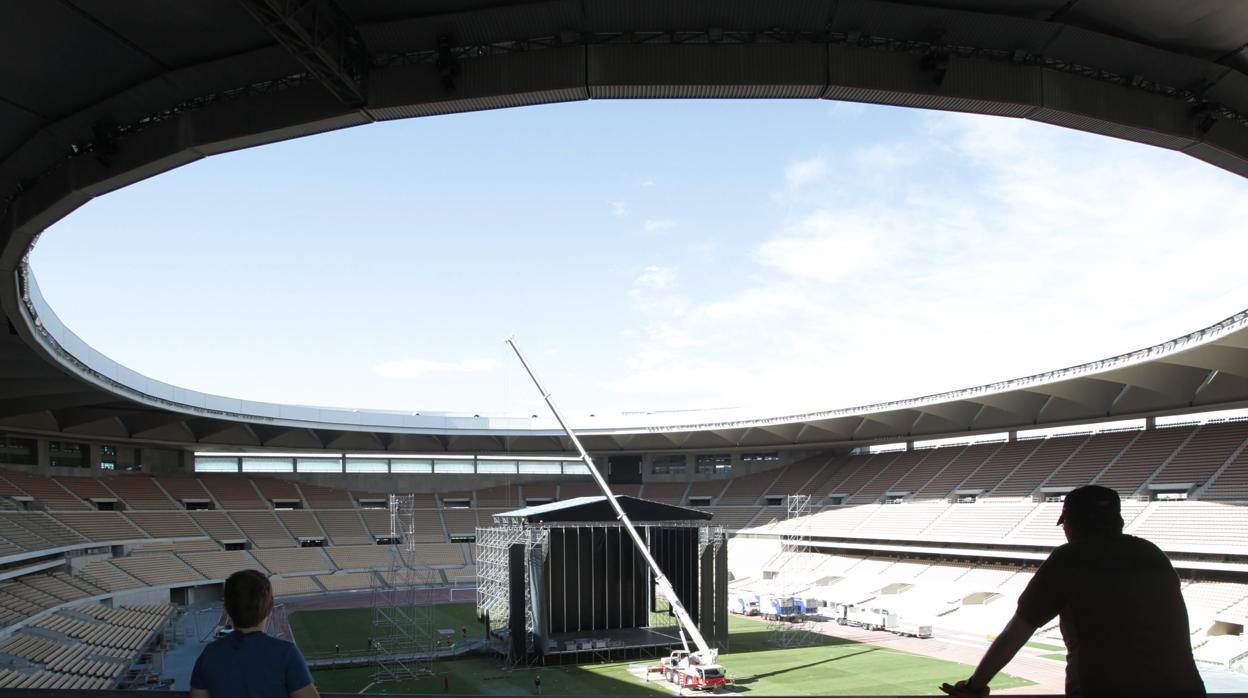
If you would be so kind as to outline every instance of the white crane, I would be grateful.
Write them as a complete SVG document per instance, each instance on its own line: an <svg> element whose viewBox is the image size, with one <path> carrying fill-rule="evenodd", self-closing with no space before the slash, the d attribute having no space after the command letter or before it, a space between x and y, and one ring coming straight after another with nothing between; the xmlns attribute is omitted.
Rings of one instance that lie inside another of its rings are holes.
<svg viewBox="0 0 1248 698"><path fill-rule="evenodd" d="M546 391L541 382L523 355L513 336L508 336L505 341L513 350L561 427L573 444L590 473L612 507L655 577L655 584L668 601L682 631L682 643L686 632L698 650L689 654L689 663L708 668L715 666L717 650L710 647L679 599L671 583L661 569L628 516L615 498L609 487L578 438L563 418L550 393Z"/></svg>

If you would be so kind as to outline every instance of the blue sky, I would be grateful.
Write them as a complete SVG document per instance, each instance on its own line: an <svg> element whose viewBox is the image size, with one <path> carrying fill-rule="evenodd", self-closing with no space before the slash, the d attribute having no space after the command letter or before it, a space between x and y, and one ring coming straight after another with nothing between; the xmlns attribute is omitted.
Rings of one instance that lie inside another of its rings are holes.
<svg viewBox="0 0 1248 698"><path fill-rule="evenodd" d="M1174 153L1028 122L826 102L675 102L575 103L377 124L209 158L91 202L43 235L31 259L45 295L64 321L98 350L149 376L197 390L258 400L348 407L499 414L538 413L538 397L500 340L514 331L562 405L576 413L739 406L767 412L840 407L917 395L1039 372L1142 347L1207 325L1248 306L1248 281L1243 276L1248 182Z"/></svg>

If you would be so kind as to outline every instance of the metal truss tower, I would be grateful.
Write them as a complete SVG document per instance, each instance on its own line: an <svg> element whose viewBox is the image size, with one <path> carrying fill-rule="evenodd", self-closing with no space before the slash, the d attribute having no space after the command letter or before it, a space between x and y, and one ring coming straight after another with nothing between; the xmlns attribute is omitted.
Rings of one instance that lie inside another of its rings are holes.
<svg viewBox="0 0 1248 698"><path fill-rule="evenodd" d="M479 614L488 619L490 637L496 637L509 632L510 606L510 586L509 553L512 546L519 543L525 546L525 565L531 565L535 559L540 561L548 536L547 530L514 526L494 526L476 528L476 554L478 575L477 586L477 609ZM525 634L533 634L535 627L531 584L524 584ZM511 644L494 646L511 664L527 662L528 656L513 656Z"/></svg>
<svg viewBox="0 0 1248 698"><path fill-rule="evenodd" d="M425 678L433 675L433 660L439 650L433 622L433 611L435 590L432 586L433 571L418 559L414 540L416 536L415 499L413 495L392 495L388 498L391 527L391 563L389 569L374 573L372 584L372 634L368 643L374 659L373 681L381 683Z"/></svg>
<svg viewBox="0 0 1248 698"><path fill-rule="evenodd" d="M769 625L770 634L769 643L781 647L797 647L812 644L814 639L813 624L805 606L806 599L803 595L814 583L813 574L815 554L810 544L810 536L806 529L811 513L811 497L807 493L786 496L786 522L789 522L790 532L782 541L781 565L774 580L774 594L780 605L787 612L774 617ZM798 606L797 599L802 600Z"/></svg>

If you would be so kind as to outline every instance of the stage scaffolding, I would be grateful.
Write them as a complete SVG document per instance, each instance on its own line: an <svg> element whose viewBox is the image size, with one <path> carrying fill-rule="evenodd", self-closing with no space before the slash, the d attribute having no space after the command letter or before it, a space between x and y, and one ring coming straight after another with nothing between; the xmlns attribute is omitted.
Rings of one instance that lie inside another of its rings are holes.
<svg viewBox="0 0 1248 698"><path fill-rule="evenodd" d="M769 643L781 647L796 647L810 645L815 638L804 594L814 583L812 576L815 557L807 528L811 511L811 496L806 494L786 496L786 521L793 522L792 533L783 538L781 556L782 562L774 581L774 594L785 612L773 617L769 625L770 634ZM802 599L801 613L793 599Z"/></svg>
<svg viewBox="0 0 1248 698"><path fill-rule="evenodd" d="M661 601L655 605L656 590L652 580L645 585L644 598L649 609L640 628L552 633L547 594L552 593L546 586L552 532L558 529L599 530L619 529L619 522L583 521L531 523L520 517L495 516L495 526L476 528L477 590L477 612L487 624L493 648L509 663L611 661L640 656L656 657L666 653L666 647L680 645L677 619ZM701 571L693 590L702 615L699 625L705 632L713 628L719 646L726 646L727 591L726 536L724 529L707 521L640 521L637 526L648 541L651 529L697 529L696 559L692 562ZM520 596L512 591L512 549L518 544L523 545L524 591L524 651L518 651L510 636L511 603ZM716 621L715 608L724 609Z"/></svg>
<svg viewBox="0 0 1248 698"><path fill-rule="evenodd" d="M415 499L413 495L391 495L389 499L391 546L391 563L389 569L374 572L372 582L372 633L367 646L374 656L374 670L372 680L380 683L425 678L433 675L432 662L438 650L438 637L433 626L434 589L430 585L434 571L417 558L414 540L416 536Z"/></svg>

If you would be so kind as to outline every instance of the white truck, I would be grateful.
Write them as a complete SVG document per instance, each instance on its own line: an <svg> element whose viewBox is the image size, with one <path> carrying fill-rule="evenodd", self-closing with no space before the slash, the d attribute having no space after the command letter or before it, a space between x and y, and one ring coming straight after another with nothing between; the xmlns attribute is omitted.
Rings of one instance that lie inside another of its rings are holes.
<svg viewBox="0 0 1248 698"><path fill-rule="evenodd" d="M692 654L686 650L675 650L667 657L663 658L661 665L665 679L671 683L678 684L682 689L703 690L713 690L718 687L726 685L727 681L723 668L716 663L705 664L698 661L696 654Z"/></svg>

